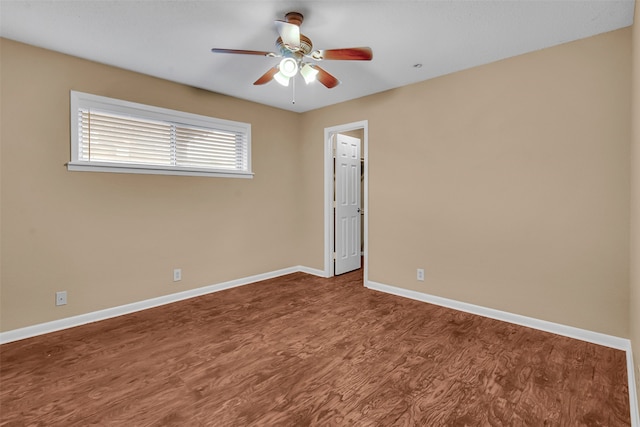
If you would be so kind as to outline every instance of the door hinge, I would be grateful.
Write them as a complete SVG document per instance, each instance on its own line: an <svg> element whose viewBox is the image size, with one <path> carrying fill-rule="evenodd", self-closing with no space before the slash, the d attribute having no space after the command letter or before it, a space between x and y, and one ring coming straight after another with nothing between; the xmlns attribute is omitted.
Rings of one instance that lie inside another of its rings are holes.
<svg viewBox="0 0 640 427"><path fill-rule="evenodd" d="M333 252L332 255L332 259L335 261L337 259L336 254L336 252Z"/></svg>

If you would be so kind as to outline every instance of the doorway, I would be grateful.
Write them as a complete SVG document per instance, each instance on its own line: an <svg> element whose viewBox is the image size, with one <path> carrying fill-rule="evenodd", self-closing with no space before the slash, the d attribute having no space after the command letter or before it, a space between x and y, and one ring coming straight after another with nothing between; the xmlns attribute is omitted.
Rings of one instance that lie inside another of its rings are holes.
<svg viewBox="0 0 640 427"><path fill-rule="evenodd" d="M325 128L324 136L324 160L325 168L324 173L325 181L324 202L325 212L324 216L325 224L325 236L324 247L325 253L324 272L326 277L331 277L336 274L335 265L336 230L335 215L335 209L336 191L334 183L334 157L337 135L355 136L361 140L361 148L360 163L362 172L360 186L361 191L360 212L361 225L360 232L361 238L360 253L362 257L363 278L366 285L368 274L368 120Z"/></svg>

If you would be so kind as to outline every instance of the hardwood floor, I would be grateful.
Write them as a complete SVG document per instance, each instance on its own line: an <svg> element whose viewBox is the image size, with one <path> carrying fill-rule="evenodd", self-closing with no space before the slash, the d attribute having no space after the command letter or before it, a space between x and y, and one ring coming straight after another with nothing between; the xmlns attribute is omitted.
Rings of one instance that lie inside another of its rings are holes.
<svg viewBox="0 0 640 427"><path fill-rule="evenodd" d="M364 289L360 271L330 279L323 279L298 273L112 319L0 346L0 426L77 426L95 425L154 426L247 426L361 425L366 426L630 426L625 354L620 351L511 324Z"/></svg>

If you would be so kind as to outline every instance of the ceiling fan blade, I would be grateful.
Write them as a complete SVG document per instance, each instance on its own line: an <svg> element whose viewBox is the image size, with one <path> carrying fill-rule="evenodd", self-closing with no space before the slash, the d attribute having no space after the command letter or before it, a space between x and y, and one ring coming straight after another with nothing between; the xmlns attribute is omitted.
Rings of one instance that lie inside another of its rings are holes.
<svg viewBox="0 0 640 427"><path fill-rule="evenodd" d="M278 73L278 71L279 71L277 67L274 67L270 69L257 80L252 84L257 85L262 85L267 83L271 81L272 80L274 75Z"/></svg>
<svg viewBox="0 0 640 427"><path fill-rule="evenodd" d="M219 53L238 54L257 55L262 56L273 57L277 56L274 52L256 51L251 50L229 49L213 48L210 50L214 53Z"/></svg>
<svg viewBox="0 0 640 427"><path fill-rule="evenodd" d="M338 79L317 65L313 65L313 68L317 70L318 72L316 79L322 84L326 87L330 89L336 87L340 83Z"/></svg>
<svg viewBox="0 0 640 427"><path fill-rule="evenodd" d="M309 55L314 59L319 60L361 60L368 61L372 59L373 54L371 48L367 47L357 47L353 48L346 48L323 50L316 50Z"/></svg>
<svg viewBox="0 0 640 427"><path fill-rule="evenodd" d="M285 46L291 50L296 51L300 46L300 31L299 26L287 22L281 21L275 21L278 33L279 33Z"/></svg>

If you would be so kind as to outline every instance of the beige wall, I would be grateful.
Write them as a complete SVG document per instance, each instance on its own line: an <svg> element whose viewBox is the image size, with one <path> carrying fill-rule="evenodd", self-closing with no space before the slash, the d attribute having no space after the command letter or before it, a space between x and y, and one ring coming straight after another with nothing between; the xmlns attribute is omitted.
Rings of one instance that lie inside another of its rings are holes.
<svg viewBox="0 0 640 427"><path fill-rule="evenodd" d="M297 178L299 173L296 132L287 131L298 120L296 114L227 97L9 41L1 40L1 177L2 252L1 331L8 330L297 265ZM64 165L70 158L69 113L69 93L72 89L136 102L251 123L254 180L239 179L68 172ZM68 306L54 307L54 291L68 290ZM183 281L172 283L172 269L178 267L183 269Z"/></svg>
<svg viewBox="0 0 640 427"><path fill-rule="evenodd" d="M631 337L636 369L635 374L637 389L640 392L640 0L636 0L633 33L633 70L632 95L633 99L632 110L632 138L631 143L632 149L631 166L632 170L631 215L631 266L630 315ZM638 393L638 401L640 407L640 393Z"/></svg>
<svg viewBox="0 0 640 427"><path fill-rule="evenodd" d="M625 29L521 56L304 114L303 119L304 205L307 217L302 264L322 269L323 222L322 217L322 131L326 127L365 119L369 120L369 280L622 337L629 337L629 204L630 74L631 30ZM426 280L418 283L415 278L419 266L426 270Z"/></svg>
<svg viewBox="0 0 640 427"><path fill-rule="evenodd" d="M2 284L2 331L295 265L323 268L323 128L361 120L369 120L369 266L370 280L622 337L629 337L629 233L631 30L624 29L299 115L230 98L3 40L1 47L1 152ZM63 165L69 159L68 94L71 89L252 123L254 180L67 172ZM69 290L69 305L57 308L52 304L55 290ZM173 267L182 267L184 280L176 284L170 280ZM415 270L426 268L426 282L415 282Z"/></svg>

